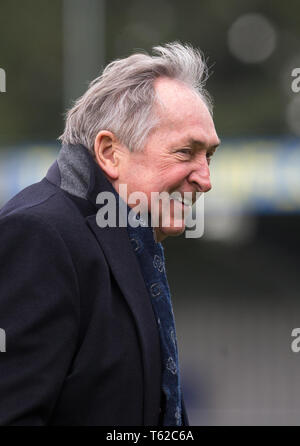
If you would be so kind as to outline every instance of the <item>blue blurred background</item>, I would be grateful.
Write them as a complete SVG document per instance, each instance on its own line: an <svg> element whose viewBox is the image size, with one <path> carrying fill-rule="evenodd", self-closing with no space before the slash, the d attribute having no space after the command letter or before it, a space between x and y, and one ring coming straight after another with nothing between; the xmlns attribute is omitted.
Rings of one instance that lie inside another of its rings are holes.
<svg viewBox="0 0 300 446"><path fill-rule="evenodd" d="M211 163L213 190L205 196L205 232L201 239L178 238L165 240L167 271L174 303L186 402L192 425L285 424L300 424L299 356L291 350L291 329L300 326L300 284L299 280L300 212L300 94L292 91L292 70L300 65L300 3L294 0L288 2L247 0L208 1L144 0L30 0L0 0L0 67L6 71L6 92L0 93L0 201L1 205L24 187L41 179L58 153L57 137L62 133L64 112L110 60L130 54L136 49L150 50L153 45L176 40L193 44L203 51L212 71L207 86L215 100L214 119L222 143Z"/></svg>

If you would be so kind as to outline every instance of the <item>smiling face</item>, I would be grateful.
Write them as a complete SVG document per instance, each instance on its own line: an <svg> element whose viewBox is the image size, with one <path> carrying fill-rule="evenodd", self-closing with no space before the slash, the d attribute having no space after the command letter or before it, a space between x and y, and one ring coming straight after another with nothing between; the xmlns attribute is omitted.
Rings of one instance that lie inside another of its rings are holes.
<svg viewBox="0 0 300 446"><path fill-rule="evenodd" d="M156 111L160 119L159 126L148 136L143 152L129 152L123 160L117 184L127 184L128 194L137 191L145 192L150 207L151 201L151 192L179 192L184 198L184 192L192 192L193 201L195 201L196 192L208 192L211 188L209 166L210 159L214 152L219 142L211 115L202 99L187 87L178 81L161 78L155 82L155 87L159 100ZM183 205L178 202L170 201L170 225L166 226L161 214L159 218L159 227L155 228L157 241L161 241L166 237L180 234L185 230L184 216L178 219L178 211L175 216L174 205L179 206L183 209Z"/></svg>

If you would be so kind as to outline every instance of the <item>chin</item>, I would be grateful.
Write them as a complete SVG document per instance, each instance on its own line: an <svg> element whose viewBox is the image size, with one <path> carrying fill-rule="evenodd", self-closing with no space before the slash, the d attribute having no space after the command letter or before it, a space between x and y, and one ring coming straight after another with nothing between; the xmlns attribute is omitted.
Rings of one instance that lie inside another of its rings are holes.
<svg viewBox="0 0 300 446"><path fill-rule="evenodd" d="M185 230L185 225L178 227L167 227L159 228L159 231L161 235L163 238L170 237L174 237L179 236L183 234Z"/></svg>

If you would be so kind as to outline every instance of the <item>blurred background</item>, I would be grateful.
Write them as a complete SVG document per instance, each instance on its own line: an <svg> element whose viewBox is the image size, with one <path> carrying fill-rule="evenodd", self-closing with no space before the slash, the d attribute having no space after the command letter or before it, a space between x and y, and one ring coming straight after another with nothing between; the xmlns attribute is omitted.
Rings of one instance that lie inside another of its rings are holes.
<svg viewBox="0 0 300 446"><path fill-rule="evenodd" d="M300 94L292 91L292 70L300 66L300 4L298 0L281 1L195 0L126 0L0 0L0 66L7 76L0 71L0 205L26 186L41 179L60 150L56 138L62 133L64 112L110 60L131 54L136 49L151 50L152 46L176 40L193 44L204 52L211 74L207 86L215 101L214 117L217 130L222 142L211 164L213 188L205 197L205 232L201 239L171 238L164 243L169 281L173 298L186 404L192 425L219 425L300 424L300 355L291 351L292 329L300 326L300 283L299 278L300 212Z"/></svg>

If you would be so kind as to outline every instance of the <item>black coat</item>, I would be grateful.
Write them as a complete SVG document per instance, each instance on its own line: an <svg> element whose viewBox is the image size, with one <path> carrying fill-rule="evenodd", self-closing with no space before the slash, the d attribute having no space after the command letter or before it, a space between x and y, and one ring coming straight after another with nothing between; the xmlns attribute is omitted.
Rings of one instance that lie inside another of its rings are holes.
<svg viewBox="0 0 300 446"><path fill-rule="evenodd" d="M126 228L99 228L96 223L96 197L100 191L108 190L112 187L92 157L87 155L91 173L86 198L71 195L61 188L61 172L56 161L42 181L27 188L7 203L0 213L0 327L6 331L6 353L0 353L0 425L104 425L108 426L159 425L161 368L159 334L150 299L134 252L129 241Z"/></svg>

